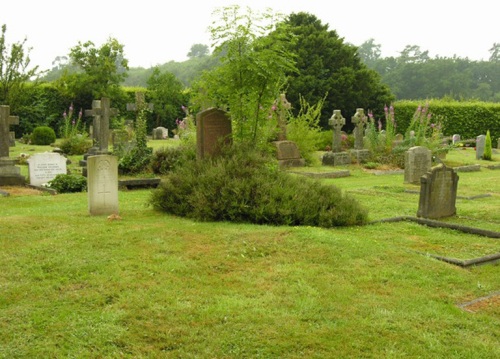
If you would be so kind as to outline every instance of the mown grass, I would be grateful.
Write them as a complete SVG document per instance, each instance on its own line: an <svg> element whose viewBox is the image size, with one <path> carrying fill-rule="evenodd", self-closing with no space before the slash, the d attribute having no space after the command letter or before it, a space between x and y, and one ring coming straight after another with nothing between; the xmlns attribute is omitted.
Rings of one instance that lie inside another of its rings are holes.
<svg viewBox="0 0 500 359"><path fill-rule="evenodd" d="M9 358L338 358L499 358L500 307L488 304L473 313L462 310L456 305L500 291L499 265L492 264L464 269L436 260L424 254L435 254L463 259L500 252L499 240L442 229L431 228L408 222L380 223L359 227L324 229L312 227L278 227L228 223L199 223L157 212L147 205L150 190L119 191L121 220L110 221L104 216L88 216L86 193L50 195L14 195L0 198L0 357ZM402 174L376 175L357 166L348 166L351 177L323 180L350 193L369 209L372 220L405 215L415 216L418 206L418 195L406 192L419 186L404 184ZM483 169L479 172L460 173L458 195L471 196L488 192L490 197L473 200L457 199L457 216L445 220L492 230L500 230L500 187L498 170Z"/></svg>

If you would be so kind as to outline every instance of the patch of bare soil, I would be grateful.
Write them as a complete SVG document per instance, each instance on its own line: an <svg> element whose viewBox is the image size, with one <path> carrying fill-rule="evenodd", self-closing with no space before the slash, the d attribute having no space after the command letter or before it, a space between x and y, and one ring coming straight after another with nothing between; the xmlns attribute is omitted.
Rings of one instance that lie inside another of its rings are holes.
<svg viewBox="0 0 500 359"><path fill-rule="evenodd" d="M42 194L42 191L33 188L21 186L0 186L0 191L8 193L11 196L23 196L38 195Z"/></svg>

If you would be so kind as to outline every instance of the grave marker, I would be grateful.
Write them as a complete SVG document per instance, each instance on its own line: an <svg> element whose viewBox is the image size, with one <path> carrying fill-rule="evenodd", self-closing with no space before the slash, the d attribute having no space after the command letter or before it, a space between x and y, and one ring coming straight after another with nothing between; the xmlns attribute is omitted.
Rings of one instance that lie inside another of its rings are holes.
<svg viewBox="0 0 500 359"><path fill-rule="evenodd" d="M430 170L432 166L432 152L428 148L421 146L414 146L405 152L404 183L420 184L420 178Z"/></svg>
<svg viewBox="0 0 500 359"><path fill-rule="evenodd" d="M443 163L432 168L431 170L421 177L421 184L419 206L417 213L417 217L435 219L452 216L456 214L456 200L458 183L459 177L452 168L448 168Z"/></svg>
<svg viewBox="0 0 500 359"><path fill-rule="evenodd" d="M116 156L108 155L95 155L88 158L87 188L88 196L88 207L90 215L103 215L118 214L118 161Z"/></svg>
<svg viewBox="0 0 500 359"><path fill-rule="evenodd" d="M97 137L98 147L97 154L109 154L109 140L110 134L109 125L111 116L115 116L118 114L118 110L114 108L110 108L110 99L103 97L100 101L100 107L94 107L94 101L93 104L93 109L84 111L86 116L99 116L99 122L98 126L94 129L94 133L97 129ZM98 104L96 101L96 105Z"/></svg>
<svg viewBox="0 0 500 359"><path fill-rule="evenodd" d="M485 146L485 142L486 136L484 135L480 135L476 137L476 159L478 159L478 160L483 158Z"/></svg>
<svg viewBox="0 0 500 359"><path fill-rule="evenodd" d="M329 121L329 125L333 127L333 131L332 152L328 152L323 155L322 160L322 164L331 166L342 165L350 164L351 160L349 154L342 150L342 134L343 136L342 128L346 122L345 118L341 114L341 110L334 110L332 116Z"/></svg>
<svg viewBox="0 0 500 359"><path fill-rule="evenodd" d="M197 157L201 159L202 158L213 155L219 152L222 145L228 145L232 143L231 134L232 136L232 128L231 121L226 112L222 110L214 108L211 108L206 110L199 112L196 117L197 145Z"/></svg>
<svg viewBox="0 0 500 359"><path fill-rule="evenodd" d="M19 117L10 115L10 107L2 105L0 108L0 185L25 185L25 178L20 173L20 168L15 166L16 160L9 158L10 136L10 132L9 127L12 125L19 125Z"/></svg>
<svg viewBox="0 0 500 359"><path fill-rule="evenodd" d="M46 152L32 155L28 160L29 176L30 184L36 186L40 186L47 183L55 178L59 174L67 174L67 159L58 153L54 152Z"/></svg>

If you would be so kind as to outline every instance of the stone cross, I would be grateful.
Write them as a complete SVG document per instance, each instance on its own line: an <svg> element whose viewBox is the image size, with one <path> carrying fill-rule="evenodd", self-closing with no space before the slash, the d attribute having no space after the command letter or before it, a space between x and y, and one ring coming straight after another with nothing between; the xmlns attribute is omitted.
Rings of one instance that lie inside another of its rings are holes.
<svg viewBox="0 0 500 359"><path fill-rule="evenodd" d="M85 110L85 115L88 116L92 116L93 118L92 131L92 136L93 146L96 147L98 146L99 136L100 119L100 115L97 113L100 112L96 109L100 109L101 105L101 101L99 100L93 100L92 105L92 109L90 110Z"/></svg>
<svg viewBox="0 0 500 359"><path fill-rule="evenodd" d="M110 117L118 115L118 110L114 108L110 108L110 99L103 97L100 101L100 107L94 107L90 110L86 110L85 113L86 116L99 116L98 133L97 141L99 149L97 153L104 154L109 153L108 149L109 143L109 129Z"/></svg>
<svg viewBox="0 0 500 359"><path fill-rule="evenodd" d="M278 141L284 141L287 139L286 132L286 122L287 110L291 109L291 105L288 101L285 96L285 94L281 94L280 97L279 109L278 118L278 126L279 130L278 135Z"/></svg>
<svg viewBox="0 0 500 359"><path fill-rule="evenodd" d="M363 148L363 135L364 133L363 128L367 121L367 117L364 115L364 111L362 108L358 108L356 111L355 115L352 117L351 122L356 126L354 131L355 139L354 148L358 150L364 149Z"/></svg>
<svg viewBox="0 0 500 359"><path fill-rule="evenodd" d="M127 111L136 111L136 112L143 108L147 108L152 111L154 107L155 106L151 103L146 103L145 100L145 94L142 92L136 92L135 95L135 103L127 103L126 107Z"/></svg>
<svg viewBox="0 0 500 359"><path fill-rule="evenodd" d="M333 127L333 138L332 151L336 153L341 152L341 140L342 142L341 131L342 127L344 126L346 122L345 118L341 115L341 110L334 110L332 116L329 121L329 125Z"/></svg>
<svg viewBox="0 0 500 359"><path fill-rule="evenodd" d="M9 125L19 125L19 118L16 116L10 116L10 106L1 105L0 108L0 157L9 157L10 136Z"/></svg>

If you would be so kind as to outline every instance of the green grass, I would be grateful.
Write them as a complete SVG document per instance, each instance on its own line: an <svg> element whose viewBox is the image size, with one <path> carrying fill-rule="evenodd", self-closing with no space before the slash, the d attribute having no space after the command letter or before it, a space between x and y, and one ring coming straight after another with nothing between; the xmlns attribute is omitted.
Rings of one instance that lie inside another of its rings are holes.
<svg viewBox="0 0 500 359"><path fill-rule="evenodd" d="M494 303L472 313L461 309L456 305L500 291L500 269L498 263L463 269L431 258L425 253L464 259L500 252L500 240L422 226L412 222L379 223L361 227L326 229L310 227L278 227L228 223L200 223L159 213L146 205L150 192L146 190L119 191L121 221L108 221L106 216L88 216L86 193L51 195L11 195L0 199L0 358L415 358L500 358L500 307ZM403 174L377 175L356 166L345 166L352 172L350 177L322 180L350 193L370 210L371 220L405 215L415 216L418 206L418 194L404 192L419 189L414 185L403 184ZM500 170L483 169L479 172L459 173L458 195L466 196L489 193L491 197L474 200L457 199L457 215L445 221L500 231Z"/></svg>

